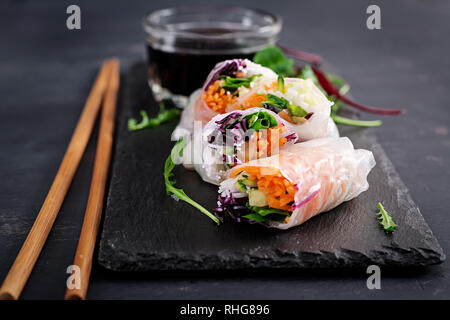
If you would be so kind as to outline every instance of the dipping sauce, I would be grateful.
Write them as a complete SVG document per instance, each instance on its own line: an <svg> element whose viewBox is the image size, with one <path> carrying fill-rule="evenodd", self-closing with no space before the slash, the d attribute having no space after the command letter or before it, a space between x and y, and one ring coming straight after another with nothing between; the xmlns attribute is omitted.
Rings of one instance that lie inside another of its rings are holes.
<svg viewBox="0 0 450 320"><path fill-rule="evenodd" d="M227 59L240 58L252 59L255 53L269 45L276 43L281 27L281 17L263 11L237 7L197 7L193 6L160 10L152 13L144 19L144 27L147 37L147 48L149 84L157 101L171 99L180 107L184 107L187 103L188 97L191 93L202 86L207 76L216 63Z"/></svg>

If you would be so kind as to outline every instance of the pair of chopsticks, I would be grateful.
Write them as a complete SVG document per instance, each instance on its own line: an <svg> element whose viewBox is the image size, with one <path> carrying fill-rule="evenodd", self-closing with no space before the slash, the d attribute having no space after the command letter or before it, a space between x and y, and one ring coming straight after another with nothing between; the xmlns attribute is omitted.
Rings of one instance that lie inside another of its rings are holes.
<svg viewBox="0 0 450 320"><path fill-rule="evenodd" d="M72 289L67 289L65 299L85 299L88 287L94 249L98 232L102 212L113 139L115 113L120 74L118 59L114 58L104 62L88 97L81 115L58 171L39 213L20 251L0 288L0 299L18 299L29 277L53 225L70 185L91 135L98 114L103 104L97 148L91 185L82 228L73 265L79 266L79 285Z"/></svg>

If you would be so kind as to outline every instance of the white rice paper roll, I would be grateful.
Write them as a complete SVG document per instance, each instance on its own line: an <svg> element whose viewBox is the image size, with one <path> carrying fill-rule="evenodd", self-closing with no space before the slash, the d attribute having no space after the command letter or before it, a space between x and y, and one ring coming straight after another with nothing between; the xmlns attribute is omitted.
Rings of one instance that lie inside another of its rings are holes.
<svg viewBox="0 0 450 320"><path fill-rule="evenodd" d="M246 166L268 167L279 169L282 175L294 184L296 189L292 214L288 222L270 222L268 226L280 229L288 229L303 223L317 214L328 211L342 203L351 200L369 188L367 176L376 163L371 151L360 149L355 150L351 142L347 137L337 138L326 137L288 146L282 149L278 155L251 161L245 164L234 167L228 174L235 173ZM237 193L233 188L236 177L227 179L220 184L219 193Z"/></svg>

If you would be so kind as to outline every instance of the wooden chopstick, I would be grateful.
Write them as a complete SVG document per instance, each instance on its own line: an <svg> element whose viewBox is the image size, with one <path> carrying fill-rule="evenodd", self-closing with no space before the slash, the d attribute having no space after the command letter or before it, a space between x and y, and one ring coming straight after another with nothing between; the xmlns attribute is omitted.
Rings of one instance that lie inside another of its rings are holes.
<svg viewBox="0 0 450 320"><path fill-rule="evenodd" d="M93 254L102 213L105 189L107 181L113 138L115 113L120 74L119 69L119 60L114 60L108 86L106 92L101 117L99 136L90 191L81 232L75 256L73 265L79 267L79 287L72 289L68 288L65 295L65 299L85 299L88 287L92 264Z"/></svg>
<svg viewBox="0 0 450 320"><path fill-rule="evenodd" d="M0 289L0 299L18 299L31 273L59 211L88 142L98 114L105 91L107 87L110 71L114 65L111 61L105 61L97 77L94 85L87 99L83 110L65 154L57 173L45 200L33 225L20 251L6 277Z"/></svg>

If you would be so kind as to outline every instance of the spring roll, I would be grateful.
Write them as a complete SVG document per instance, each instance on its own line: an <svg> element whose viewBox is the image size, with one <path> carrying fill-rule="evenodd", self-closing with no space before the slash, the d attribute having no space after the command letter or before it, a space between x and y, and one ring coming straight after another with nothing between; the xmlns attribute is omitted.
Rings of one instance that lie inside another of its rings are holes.
<svg viewBox="0 0 450 320"><path fill-rule="evenodd" d="M228 173L228 178L220 184L218 204L216 214L221 217L227 213L238 221L256 222L279 229L288 229L301 224L320 213L325 212L344 202L352 199L368 189L367 175L376 164L371 151L360 149L355 150L349 138L334 138L326 137L288 146L280 151L278 155L251 161L234 167Z"/></svg>
<svg viewBox="0 0 450 320"><path fill-rule="evenodd" d="M241 93L251 88L258 86L270 79L276 79L277 75L270 69L254 63L247 59L234 59L224 61L217 64L209 74L202 88L197 90L191 94L188 105L183 111L180 122L172 135L173 140L178 140L185 136L192 134L194 121L201 121L204 126L207 123L216 115L226 113L229 105L234 103Z"/></svg>
<svg viewBox="0 0 450 320"><path fill-rule="evenodd" d="M195 169L200 175L204 181L217 185L225 178L228 170L238 165L252 160L270 156L275 154L297 141L298 137L291 124L272 111L262 108L252 108L242 111L236 111L216 116L202 128L196 129L193 137L184 149L182 160L185 167L191 169Z"/></svg>

